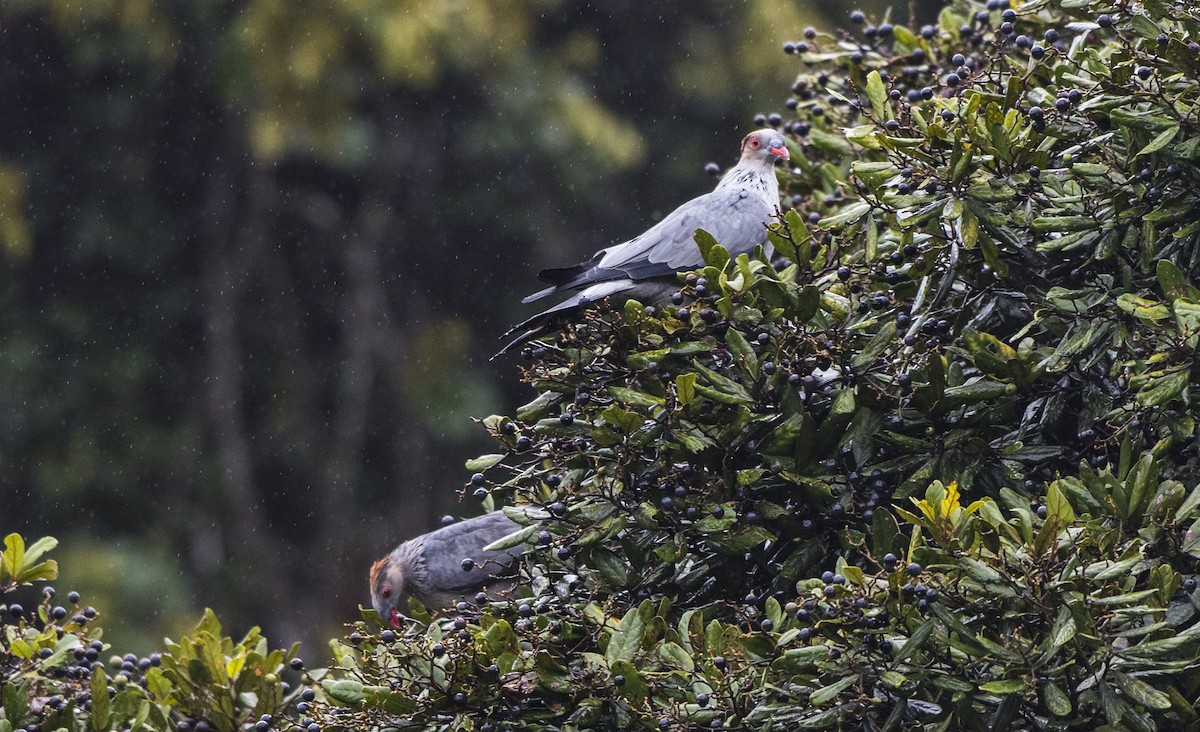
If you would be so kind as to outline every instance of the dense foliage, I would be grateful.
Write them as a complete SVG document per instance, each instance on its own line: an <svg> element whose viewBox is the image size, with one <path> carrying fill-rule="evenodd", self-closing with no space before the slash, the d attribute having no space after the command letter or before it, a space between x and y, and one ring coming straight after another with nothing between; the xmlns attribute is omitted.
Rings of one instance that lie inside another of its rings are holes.
<svg viewBox="0 0 1200 732"><path fill-rule="evenodd" d="M26 608L11 598L18 587L58 577L57 561L42 558L58 544L48 536L28 545L19 534L5 536L0 559L0 727L0 732L95 732L144 730L158 732L229 732L253 727L258 732L291 728L314 723L304 717L304 699L312 699L316 692L292 688L281 677L288 667L298 670L304 666L294 645L290 650L271 650L257 628L251 629L240 642L223 635L218 619L209 610L191 635L176 642L166 641L164 650L140 658L134 654L112 655L106 664L101 654L114 652L104 640L96 608L81 605L81 595L73 591L60 597L52 586L43 585L37 606Z"/></svg>
<svg viewBox="0 0 1200 732"><path fill-rule="evenodd" d="M788 48L803 64L785 117L769 119L789 134L795 168L780 175L791 208L771 232L779 266L764 256L731 258L703 231L696 236L708 266L687 276L672 304L596 311L552 341L530 345L525 375L538 396L514 415L483 420L503 450L472 462L471 492L487 506L512 501L525 528L505 543L529 545L522 596L434 619L420 612L403 632L383 631L370 612L347 640L333 644L340 671L326 681L321 720L335 728L468 729L1190 729L1200 727L1200 601L1194 576L1200 551L1200 471L1193 404L1200 395L1199 120L1200 16L1186 3L1041 0L1016 8L993 0L956 3L932 27L910 28L884 21L836 35L809 30Z"/></svg>
<svg viewBox="0 0 1200 732"><path fill-rule="evenodd" d="M670 0L581 4L564 0L303 0L197 0L165 4L156 0L5 0L0 7L0 247L4 286L0 288L0 509L9 531L63 538L64 580L107 609L109 639L145 654L162 635L179 636L206 603L238 628L260 623L271 638L323 643L363 596L363 567L402 538L425 530L453 508L458 464L489 445L468 417L507 409L524 399L506 364L487 362L499 333L519 316L530 272L587 252L644 224L654 212L710 185L703 163L733 157L740 123L789 74L776 49L784 31L819 10L807 0Z"/></svg>

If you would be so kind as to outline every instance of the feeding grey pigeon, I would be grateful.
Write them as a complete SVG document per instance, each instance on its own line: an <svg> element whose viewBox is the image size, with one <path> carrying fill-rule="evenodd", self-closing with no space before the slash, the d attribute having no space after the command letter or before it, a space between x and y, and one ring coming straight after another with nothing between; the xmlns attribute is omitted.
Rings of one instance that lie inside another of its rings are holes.
<svg viewBox="0 0 1200 732"><path fill-rule="evenodd" d="M771 128L750 133L741 142L741 156L738 164L724 175L714 191L688 201L641 235L623 243L604 248L587 261L571 267L541 271L539 279L550 286L523 299L524 304L563 292L578 291L570 298L510 328L503 337L521 332L495 355L500 356L512 348L549 331L554 318L616 294L650 304L663 301L679 288L675 273L697 269L705 264L694 240L697 229L708 231L732 256L752 252L760 243L771 253L765 230L780 206L778 184L774 170L775 161L790 157L782 134Z"/></svg>
<svg viewBox="0 0 1200 732"><path fill-rule="evenodd" d="M398 608L406 594L411 594L432 610L448 608L463 599L471 601L480 590L493 597L512 589L515 565L521 551L519 547L502 551L484 552L484 547L523 528L499 510L482 516L461 521L409 540L396 547L390 554L374 563L370 573L372 605L382 619L398 627L400 614Z"/></svg>

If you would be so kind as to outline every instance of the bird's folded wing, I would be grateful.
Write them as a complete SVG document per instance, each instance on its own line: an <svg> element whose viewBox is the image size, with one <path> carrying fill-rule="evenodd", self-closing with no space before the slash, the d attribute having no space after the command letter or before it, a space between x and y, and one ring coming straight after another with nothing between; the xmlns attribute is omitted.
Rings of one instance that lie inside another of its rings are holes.
<svg viewBox="0 0 1200 732"><path fill-rule="evenodd" d="M523 528L498 511L487 515L455 524L426 536L424 546L429 584L434 587L449 588L477 586L485 580L478 575L493 576L503 574L502 570L515 562L520 553L520 547L503 552L483 552L482 548ZM468 571L462 569L462 560L470 558L475 562L475 569Z"/></svg>
<svg viewBox="0 0 1200 732"><path fill-rule="evenodd" d="M703 266L703 261L694 240L696 229L704 229L732 254L750 252L757 245L766 241L766 224L774 213L773 209L765 200L742 189L725 189L701 196L683 205L645 233L624 244L609 248L597 264L597 268L617 271L634 280L662 276Z"/></svg>

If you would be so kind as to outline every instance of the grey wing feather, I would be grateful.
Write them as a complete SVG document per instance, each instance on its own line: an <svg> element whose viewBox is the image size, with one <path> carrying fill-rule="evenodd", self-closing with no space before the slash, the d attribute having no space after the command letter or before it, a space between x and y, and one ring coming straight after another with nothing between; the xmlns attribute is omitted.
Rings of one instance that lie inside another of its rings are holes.
<svg viewBox="0 0 1200 732"><path fill-rule="evenodd" d="M424 546L429 583L433 587L446 588L477 588L487 583L489 578L503 574L504 570L512 566L521 553L519 547L499 552L483 552L484 547L523 528L499 511L463 521L433 532L425 537ZM462 569L462 559L471 558L477 566L469 572Z"/></svg>
<svg viewBox="0 0 1200 732"><path fill-rule="evenodd" d="M697 268L704 264L694 240L696 229L704 229L731 253L751 252L756 245L766 242L766 226L774 212L764 199L741 189L726 189L712 192L686 203L642 235L624 244L608 249L597 265L597 269L617 270L634 279L655 276Z"/></svg>

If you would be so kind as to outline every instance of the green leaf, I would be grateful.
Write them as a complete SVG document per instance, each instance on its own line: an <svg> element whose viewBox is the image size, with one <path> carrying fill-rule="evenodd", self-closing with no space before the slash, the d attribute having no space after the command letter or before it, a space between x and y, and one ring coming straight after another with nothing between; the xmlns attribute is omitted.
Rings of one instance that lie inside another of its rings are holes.
<svg viewBox="0 0 1200 732"><path fill-rule="evenodd" d="M1043 684L1042 691L1043 700L1048 710L1055 716L1062 717L1071 713L1072 707L1069 699L1065 693L1054 683L1048 681Z"/></svg>
<svg viewBox="0 0 1200 732"><path fill-rule="evenodd" d="M745 387L729 378L696 362L694 367L699 376L713 388L708 389L697 384L697 390L704 395L725 403L752 403L756 400Z"/></svg>
<svg viewBox="0 0 1200 732"><path fill-rule="evenodd" d="M700 251L702 259L706 265L714 267L718 270L724 270L730 260L730 256L725 248L721 246L710 233L702 229L696 229L694 239Z"/></svg>
<svg viewBox="0 0 1200 732"><path fill-rule="evenodd" d="M475 472L483 472L499 463L504 459L505 455L497 453L484 455L466 461L465 467L468 471Z"/></svg>
<svg viewBox="0 0 1200 732"><path fill-rule="evenodd" d="M1060 610L1049 632L1046 649L1043 654L1043 659L1048 660L1054 656L1061 647L1072 639L1076 633L1076 624L1070 608L1064 606Z"/></svg>
<svg viewBox="0 0 1200 732"><path fill-rule="evenodd" d="M645 622L641 616L640 607L634 607L627 612L610 635L609 642L605 652L605 657L610 664L619 661L633 661L641 649L645 627Z"/></svg>
<svg viewBox="0 0 1200 732"><path fill-rule="evenodd" d="M1160 133L1136 154L1134 158L1159 151L1172 141L1178 135L1180 128L1177 124L1167 128Z"/></svg>
<svg viewBox="0 0 1200 732"><path fill-rule="evenodd" d="M676 385L676 395L679 402L682 406L687 406L694 400L696 392L695 388L697 376L693 371L677 376L675 381Z"/></svg>
<svg viewBox="0 0 1200 732"><path fill-rule="evenodd" d="M665 399L645 393L636 389L617 386L610 386L607 391L615 400L627 406L635 408L656 408L665 405Z"/></svg>
<svg viewBox="0 0 1200 732"><path fill-rule="evenodd" d="M988 682L980 685L980 690L988 693L1000 695L1016 694L1025 692L1027 688L1026 682L1021 679L1010 679L1006 680Z"/></svg>
<svg viewBox="0 0 1200 732"><path fill-rule="evenodd" d="M90 686L92 707L89 724L93 732L104 732L109 726L111 710L111 702L108 692L108 679L103 669L94 668L91 675Z"/></svg>
<svg viewBox="0 0 1200 732"><path fill-rule="evenodd" d="M878 70L873 70L868 73L866 80L866 92L872 108L875 118L883 120L886 107L887 95L887 91Z"/></svg>
<svg viewBox="0 0 1200 732"><path fill-rule="evenodd" d="M851 675L831 684L825 686L813 692L809 701L811 705L817 706L821 706L833 700L843 691L849 688L856 683L860 678L856 675Z"/></svg>
<svg viewBox="0 0 1200 732"><path fill-rule="evenodd" d="M1200 507L1200 483L1198 483L1188 496L1175 512L1175 521L1184 521L1190 518L1195 511Z"/></svg>
<svg viewBox="0 0 1200 732"><path fill-rule="evenodd" d="M897 662L911 657L920 650L932 635L937 626L937 619L931 618L924 621L909 637L904 643L896 657Z"/></svg>
<svg viewBox="0 0 1200 732"><path fill-rule="evenodd" d="M1048 489L1046 505L1048 518L1053 517L1057 522L1056 526L1063 527L1068 526L1075 521L1075 513L1059 486L1057 481L1051 483Z"/></svg>
<svg viewBox="0 0 1200 732"><path fill-rule="evenodd" d="M1136 296L1130 293L1125 293L1117 297L1117 304L1122 310L1135 316L1147 320L1160 320L1168 318L1170 314L1169 308L1161 303Z"/></svg>
<svg viewBox="0 0 1200 732"><path fill-rule="evenodd" d="M19 534L13 533L7 536L4 541L4 550L0 557L0 581L7 575L15 581L24 568L25 544L23 539Z"/></svg>
<svg viewBox="0 0 1200 732"><path fill-rule="evenodd" d="M894 320L887 320L871 340L852 360L852 367L859 368L871 363L885 352L889 346L896 345L897 328Z"/></svg>
<svg viewBox="0 0 1200 732"><path fill-rule="evenodd" d="M730 352L734 357L735 361L740 367L741 372L752 378L757 373L758 365L758 359L751 345L739 331L730 327L725 333L725 342Z"/></svg>
<svg viewBox="0 0 1200 732"><path fill-rule="evenodd" d="M356 706L365 699L364 686L361 682L348 678L322 680L321 685L326 695L331 699L344 705Z"/></svg>
<svg viewBox="0 0 1200 732"><path fill-rule="evenodd" d="M1137 704L1153 709L1163 710L1171 707L1171 702L1169 696L1137 678L1126 674L1114 671L1113 676L1122 691Z"/></svg>
<svg viewBox="0 0 1200 732"><path fill-rule="evenodd" d="M614 588L626 588L630 582L629 568L627 562L605 547L593 547L588 555L590 565L599 572L606 583Z"/></svg>
<svg viewBox="0 0 1200 732"><path fill-rule="evenodd" d="M43 537L26 547L24 563L29 564L37 562L43 554L54 549L58 546L58 540L52 537Z"/></svg>
<svg viewBox="0 0 1200 732"><path fill-rule="evenodd" d="M523 528L497 540L486 546L482 551L489 552L496 552L522 545L529 541L539 529L538 525L534 524Z"/></svg>
<svg viewBox="0 0 1200 732"><path fill-rule="evenodd" d="M1181 398L1190 381L1189 373L1185 370L1182 370L1156 377L1148 381L1138 392L1136 396L1137 402L1145 407L1160 407L1177 398Z"/></svg>
<svg viewBox="0 0 1200 732"><path fill-rule="evenodd" d="M660 645L658 651L660 659L671 667L691 672L694 668L694 662L690 654L681 646L673 642L668 641Z"/></svg>

